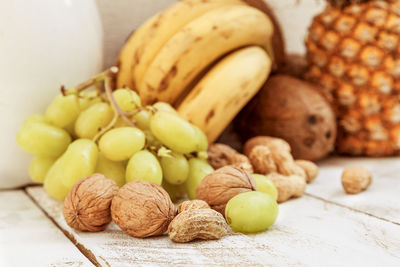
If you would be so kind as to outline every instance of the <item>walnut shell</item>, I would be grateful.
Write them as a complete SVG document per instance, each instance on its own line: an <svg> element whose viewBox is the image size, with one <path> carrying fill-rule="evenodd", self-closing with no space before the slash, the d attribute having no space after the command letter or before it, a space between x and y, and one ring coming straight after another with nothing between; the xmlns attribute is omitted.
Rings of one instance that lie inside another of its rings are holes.
<svg viewBox="0 0 400 267"><path fill-rule="evenodd" d="M167 192L159 185L145 181L134 181L124 185L113 199L111 207L111 213L113 221L125 232L134 237L140 237L140 238L159 235L163 234L167 229L169 224L176 214L176 209Z"/></svg>
<svg viewBox="0 0 400 267"><path fill-rule="evenodd" d="M218 169L225 166L233 166L240 167L248 172L253 173L253 168L248 158L244 155L239 153L235 150L229 146L224 144L219 143L215 143L210 145L208 149L208 156L207 161L214 169Z"/></svg>
<svg viewBox="0 0 400 267"><path fill-rule="evenodd" d="M208 156L207 160L210 165L215 169L219 169L220 168L231 164L231 158L238 152L234 149L227 145L219 143L214 143L209 146L207 153L208 151Z"/></svg>
<svg viewBox="0 0 400 267"><path fill-rule="evenodd" d="M256 184L254 179L251 174L238 167L225 166L209 174L201 181L196 190L196 194L197 198L203 200L209 204L211 208L216 210L224 215L225 207L228 201L237 194L256 190Z"/></svg>
<svg viewBox="0 0 400 267"><path fill-rule="evenodd" d="M178 205L178 214L182 212L183 211L193 209L206 209L206 208L210 209L210 207L205 201L196 199L194 200L188 200L183 202Z"/></svg>
<svg viewBox="0 0 400 267"><path fill-rule="evenodd" d="M107 178L101 174L94 174L76 182L68 194L64 201L63 214L68 225L73 228L82 231L90 231L92 232L104 230L111 220L110 208L112 199L118 193L118 187L113 180Z"/></svg>

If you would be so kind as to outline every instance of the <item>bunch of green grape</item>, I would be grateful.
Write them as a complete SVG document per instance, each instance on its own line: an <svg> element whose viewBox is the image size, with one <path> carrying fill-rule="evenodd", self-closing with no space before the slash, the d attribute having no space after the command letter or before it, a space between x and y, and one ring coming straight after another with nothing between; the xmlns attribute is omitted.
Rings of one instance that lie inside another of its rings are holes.
<svg viewBox="0 0 400 267"><path fill-rule="evenodd" d="M174 200L180 196L187 194L189 198L194 199L197 185L208 174L214 170L206 161L208 144L205 134L197 127L184 120L170 104L159 102L151 106L142 107L138 93L127 88L112 91L107 84L107 75L99 76L91 79L91 83L86 82L84 87L78 86L74 89L65 90L53 100L44 113L32 115L26 119L17 135L17 142L22 149L34 156L30 164L29 173L34 182L43 183L46 191L56 199L63 200L76 181L95 173L101 173L113 180L121 187L128 182L136 180L144 180L162 185ZM85 89L100 82L104 76L105 91L98 86L93 91Z"/></svg>

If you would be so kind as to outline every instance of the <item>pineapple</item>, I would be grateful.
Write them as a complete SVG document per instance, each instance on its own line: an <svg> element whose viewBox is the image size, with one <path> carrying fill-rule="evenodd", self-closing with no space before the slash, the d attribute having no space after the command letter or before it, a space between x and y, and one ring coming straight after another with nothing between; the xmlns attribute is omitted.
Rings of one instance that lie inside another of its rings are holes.
<svg viewBox="0 0 400 267"><path fill-rule="evenodd" d="M308 68L306 78L317 84L330 96L338 118L339 133L336 146L339 153L354 155L383 156L394 155L400 155L400 1L372 1L330 0L327 8L320 14L313 18L306 41Z"/></svg>

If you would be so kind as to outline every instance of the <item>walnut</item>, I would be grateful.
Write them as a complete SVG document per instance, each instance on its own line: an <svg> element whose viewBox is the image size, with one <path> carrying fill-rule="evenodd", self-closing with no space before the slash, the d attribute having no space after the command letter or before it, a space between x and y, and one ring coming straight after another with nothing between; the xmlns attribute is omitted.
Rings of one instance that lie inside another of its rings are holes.
<svg viewBox="0 0 400 267"><path fill-rule="evenodd" d="M183 211L193 209L203 209L207 208L210 209L210 207L205 201L196 199L194 200L188 200L183 202L178 205L178 214L182 212Z"/></svg>
<svg viewBox="0 0 400 267"><path fill-rule="evenodd" d="M233 166L240 167L247 171L251 173L253 172L253 168L248 158L244 155L239 153L235 150L229 146L224 144L219 143L215 143L210 145L208 149L208 162L214 169L218 169L222 167L230 165Z"/></svg>
<svg viewBox="0 0 400 267"><path fill-rule="evenodd" d="M313 181L318 175L319 169L317 165L311 161L305 160L295 160L295 163L299 166L305 171L306 175L306 182L309 183Z"/></svg>
<svg viewBox="0 0 400 267"><path fill-rule="evenodd" d="M216 210L224 215L225 206L230 199L240 193L256 190L256 184L254 179L251 174L238 167L225 166L209 174L201 181L196 190L196 194L197 198L205 201L209 204L211 208Z"/></svg>
<svg viewBox="0 0 400 267"><path fill-rule="evenodd" d="M112 201L111 209L112 219L120 228L131 236L143 238L144 237L154 236L163 234L167 229L169 224L176 214L176 209L167 192L159 185L145 181L134 181L124 185L119 191Z"/></svg>
<svg viewBox="0 0 400 267"><path fill-rule="evenodd" d="M226 235L229 231L229 227L224 218L221 214L214 210L210 209L188 209L190 210L185 210L180 213L173 219L168 228L168 235L172 241L181 243L188 242L195 239L202 239L207 240L218 239Z"/></svg>
<svg viewBox="0 0 400 267"><path fill-rule="evenodd" d="M271 179L278 191L278 195L277 202L280 203L284 202L293 197L298 197L302 196L305 191L306 187L306 183L304 178L296 175L285 176L280 174L274 173L272 173L267 176L270 180Z"/></svg>
<svg viewBox="0 0 400 267"><path fill-rule="evenodd" d="M219 169L220 168L231 164L231 157L237 153L239 153L238 152L229 146L224 144L216 143L210 145L207 152L208 152L208 156L207 160L210 165L215 169Z"/></svg>
<svg viewBox="0 0 400 267"><path fill-rule="evenodd" d="M354 167L349 167L344 170L342 176L342 184L345 191L350 194L355 194L367 189L369 185L370 185L372 181L372 177L370 172L363 167L359 166L352 166Z"/></svg>
<svg viewBox="0 0 400 267"><path fill-rule="evenodd" d="M112 199L118 193L118 187L113 180L107 178L101 174L94 174L76 182L68 194L64 201L63 214L66 221L69 226L75 229L83 231L92 231L92 232L104 230L111 220L110 207Z"/></svg>
<svg viewBox="0 0 400 267"><path fill-rule="evenodd" d="M270 150L267 146L261 145L257 145L252 148L249 154L249 159L251 163L253 166L255 172L261 174L266 174L277 171L277 168Z"/></svg>

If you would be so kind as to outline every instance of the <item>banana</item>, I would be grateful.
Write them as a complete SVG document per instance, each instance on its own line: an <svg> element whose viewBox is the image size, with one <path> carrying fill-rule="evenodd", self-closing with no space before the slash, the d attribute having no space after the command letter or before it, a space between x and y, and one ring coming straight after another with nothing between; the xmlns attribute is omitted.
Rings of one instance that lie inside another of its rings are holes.
<svg viewBox="0 0 400 267"><path fill-rule="evenodd" d="M160 50L176 32L180 31L185 25L200 16L212 10L223 6L232 5L245 5L245 3L240 0L187 0L183 1L180 1L164 11L160 14L150 28L146 29L146 33L141 38L140 45L135 49L134 60L131 65L131 74L137 86L141 83L143 75L154 58Z"/></svg>
<svg viewBox="0 0 400 267"><path fill-rule="evenodd" d="M179 114L184 118L200 128L207 136L209 143L213 143L216 139L244 106L257 92L262 86L268 77L271 69L271 60L265 51L261 48L257 46L252 46L240 49L226 56L211 69L190 92L177 109Z"/></svg>
<svg viewBox="0 0 400 267"><path fill-rule="evenodd" d="M117 59L116 66L118 66L119 70L115 78L114 85L114 89L126 87L134 89L135 87L132 77L131 67L134 61L134 55L138 48L142 44L142 40L146 34L151 29L153 24L159 19L160 13L155 15L149 19L137 30L131 34L125 43L120 52Z"/></svg>
<svg viewBox="0 0 400 267"><path fill-rule="evenodd" d="M174 103L190 82L206 67L211 63L228 52L241 47L249 45L257 45L264 46L268 43L273 32L273 27L271 22L265 14L254 8L244 5L232 5L218 8L208 12L189 23L172 37L162 48L149 66L137 88L144 104L150 104L159 100L171 103Z"/></svg>

